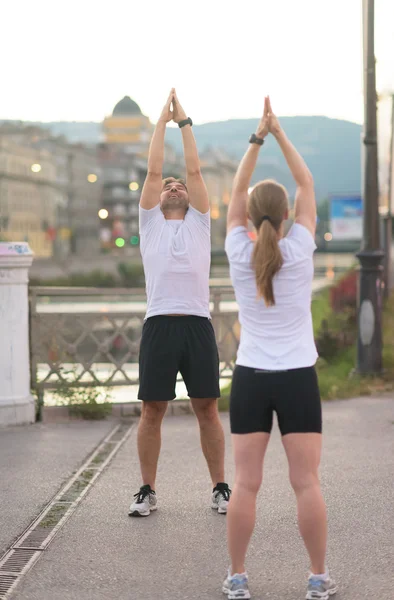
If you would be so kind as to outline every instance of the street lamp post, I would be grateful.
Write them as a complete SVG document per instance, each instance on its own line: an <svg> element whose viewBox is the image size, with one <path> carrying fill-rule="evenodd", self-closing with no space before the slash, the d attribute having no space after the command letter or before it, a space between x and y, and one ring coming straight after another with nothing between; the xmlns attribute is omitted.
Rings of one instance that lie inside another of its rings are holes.
<svg viewBox="0 0 394 600"><path fill-rule="evenodd" d="M360 280L359 291L358 324L357 370L360 374L379 373L382 369L382 275L383 271L382 262L384 254L380 245L379 212L377 133L377 105L374 42L374 0L363 0L363 38L364 60L364 137L363 142L365 147L364 160L364 179L363 183L364 211L363 239L361 249L357 256L360 262Z"/></svg>

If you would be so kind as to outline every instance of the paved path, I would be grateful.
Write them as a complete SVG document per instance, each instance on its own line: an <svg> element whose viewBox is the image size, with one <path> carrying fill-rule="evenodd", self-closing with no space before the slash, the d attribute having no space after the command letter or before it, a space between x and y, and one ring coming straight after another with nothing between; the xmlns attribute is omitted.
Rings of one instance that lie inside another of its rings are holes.
<svg viewBox="0 0 394 600"><path fill-rule="evenodd" d="M39 561L21 582L11 600L221 600L220 584L228 563L225 537L226 519L209 509L210 488L205 464L200 452L196 423L192 416L166 418L163 430L163 445L158 482L159 511L147 519L132 519L127 516L128 503L139 484L139 470L135 447L135 431ZM337 600L358 600L367 599L392 600L394 596L393 550L394 546L394 511L393 488L394 466L394 400L387 398L370 398L325 404L325 437L322 479L329 510L330 526L329 565L341 585ZM296 600L304 598L307 561L297 530L293 495L287 481L285 460L279 437L275 432L268 451L264 485L258 501L257 525L249 553L248 566L254 600ZM233 475L227 414L223 416L228 442L228 476L231 483Z"/></svg>
<svg viewBox="0 0 394 600"><path fill-rule="evenodd" d="M11 427L0 430L0 552L0 557L7 548L29 524L59 489L61 485L80 465L85 457L115 425L112 421L98 423L78 422L68 424L46 425L40 424L24 427Z"/></svg>

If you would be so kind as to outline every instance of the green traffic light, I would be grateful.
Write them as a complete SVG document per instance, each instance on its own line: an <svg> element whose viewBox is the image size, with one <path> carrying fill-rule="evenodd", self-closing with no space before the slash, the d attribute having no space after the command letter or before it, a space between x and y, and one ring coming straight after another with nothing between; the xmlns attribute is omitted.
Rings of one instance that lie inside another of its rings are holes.
<svg viewBox="0 0 394 600"><path fill-rule="evenodd" d="M120 248L124 246L125 244L125 240L122 238L117 238L115 241L116 246Z"/></svg>
<svg viewBox="0 0 394 600"><path fill-rule="evenodd" d="M131 245L138 245L139 241L139 237L137 236L132 236L130 240Z"/></svg>

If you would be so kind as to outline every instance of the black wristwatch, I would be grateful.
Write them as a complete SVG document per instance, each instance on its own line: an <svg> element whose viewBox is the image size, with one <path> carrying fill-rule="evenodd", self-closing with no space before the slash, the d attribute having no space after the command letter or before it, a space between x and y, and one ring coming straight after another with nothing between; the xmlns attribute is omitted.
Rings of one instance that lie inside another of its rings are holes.
<svg viewBox="0 0 394 600"><path fill-rule="evenodd" d="M188 118L184 120L179 122L178 124L179 128L181 128L189 124L190 124L191 127L193 124L192 120L189 116Z"/></svg>
<svg viewBox="0 0 394 600"><path fill-rule="evenodd" d="M254 133L250 136L249 141L249 143L252 143L257 144L261 146L264 144L264 138L261 138L257 137Z"/></svg>

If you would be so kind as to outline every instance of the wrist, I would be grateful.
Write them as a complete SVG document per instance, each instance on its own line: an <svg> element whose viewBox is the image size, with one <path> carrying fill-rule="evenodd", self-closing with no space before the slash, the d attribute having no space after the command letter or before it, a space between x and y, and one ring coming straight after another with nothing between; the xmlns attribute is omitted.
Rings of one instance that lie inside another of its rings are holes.
<svg viewBox="0 0 394 600"><path fill-rule="evenodd" d="M263 145L265 140L264 141L265 135L263 134L258 135L256 132L256 134L252 134L249 139L249 143L253 145L256 145L260 147Z"/></svg>
<svg viewBox="0 0 394 600"><path fill-rule="evenodd" d="M282 140L285 136L284 130L280 129L277 131L272 132L273 135L278 142L282 137Z"/></svg>

